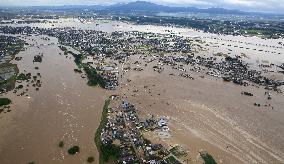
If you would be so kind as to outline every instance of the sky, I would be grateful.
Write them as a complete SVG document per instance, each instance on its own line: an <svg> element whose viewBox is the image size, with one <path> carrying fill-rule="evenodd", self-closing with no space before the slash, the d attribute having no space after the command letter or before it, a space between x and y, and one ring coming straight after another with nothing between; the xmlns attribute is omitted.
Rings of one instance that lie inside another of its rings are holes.
<svg viewBox="0 0 284 164"><path fill-rule="evenodd" d="M190 6L203 8L216 7L220 7L230 9L236 9L246 11L261 11L265 12L284 13L284 0L143 0L146 1L164 5L175 6ZM136 1L137 0L0 0L0 6L33 6L50 5L48 6L57 5L107 5L119 3L124 3Z"/></svg>

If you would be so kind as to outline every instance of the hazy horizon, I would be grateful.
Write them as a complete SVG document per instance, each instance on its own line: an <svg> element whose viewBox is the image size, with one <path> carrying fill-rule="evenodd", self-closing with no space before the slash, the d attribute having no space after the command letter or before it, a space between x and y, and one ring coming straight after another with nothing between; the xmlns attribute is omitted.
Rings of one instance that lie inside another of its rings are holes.
<svg viewBox="0 0 284 164"><path fill-rule="evenodd" d="M279 13L284 14L284 0L258 0L260 1L252 0L216 0L213 2L209 0L143 0L145 1L168 6L192 7L205 8L210 8L212 7L229 9L245 11L269 12L274 13ZM125 3L134 2L137 0L88 0L84 1L80 0L42 0L8 0L4 2L0 2L0 6L52 6L75 5L111 5L119 3Z"/></svg>

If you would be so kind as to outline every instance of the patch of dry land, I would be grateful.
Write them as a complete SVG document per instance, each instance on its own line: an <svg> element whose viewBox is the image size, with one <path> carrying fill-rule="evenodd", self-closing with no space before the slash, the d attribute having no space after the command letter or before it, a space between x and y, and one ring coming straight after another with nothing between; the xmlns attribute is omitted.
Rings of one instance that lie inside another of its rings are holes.
<svg viewBox="0 0 284 164"><path fill-rule="evenodd" d="M180 158L179 161L183 163L205 163L200 156L200 152L206 151L219 163L229 164L252 163L284 163L284 104L283 85L273 88L264 86L251 81L247 81L241 85L230 82L226 82L222 79L223 75L219 72L199 63L187 64L175 61L176 65L165 64L164 57L187 57L194 53L194 57L200 56L205 58L216 57L219 63L237 55L252 68L259 70L267 77L276 81L283 81L284 77L278 66L284 63L283 40L266 40L254 37L228 36L208 34L190 29L154 26L141 26L118 22L94 22L99 24L96 28L103 27L111 31L139 31L164 33L167 28L172 35L177 35L191 38L191 52L160 53L146 52L147 47L143 47L138 51L122 59L107 57L101 54L86 55L80 62L94 68L99 65L115 67L118 85L113 91L87 85L88 78L83 69L74 63L74 55L68 53L64 55L57 38L44 35L14 35L28 43L23 51L19 52L16 56L22 59L18 61L12 60L12 64L17 64L20 73L31 73L31 80L16 80L16 86L23 85L22 89L1 94L1 97L6 97L12 100L9 113L0 113L0 164L36 163L87 163L87 157L94 157L94 163L99 163L99 155L94 140L96 130L100 123L104 102L109 95L118 95L120 101L125 100L134 105L141 120L152 115L158 118L163 117L167 119L170 137L159 136L156 131L143 132L143 137L168 149L176 145L182 146L188 153L186 159ZM75 19L70 19L55 23L55 27L68 26L68 23L76 23ZM74 155L68 154L68 149L73 146L79 146L80 150ZM89 31L94 23L80 25L78 21L75 27L86 27ZM78 53L84 50L73 49L71 45L66 45L71 52ZM37 55L41 56L42 62L33 61ZM83 72L76 73L73 69L79 69ZM41 28L51 26L39 24ZM119 101L114 105L119 106ZM122 54L121 49L117 51Z"/></svg>

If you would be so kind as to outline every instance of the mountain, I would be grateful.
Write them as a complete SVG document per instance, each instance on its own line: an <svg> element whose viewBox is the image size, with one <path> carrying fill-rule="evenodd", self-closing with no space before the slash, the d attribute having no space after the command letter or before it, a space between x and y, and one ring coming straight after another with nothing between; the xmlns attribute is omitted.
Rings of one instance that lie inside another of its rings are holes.
<svg viewBox="0 0 284 164"><path fill-rule="evenodd" d="M204 9L193 7L176 7L161 5L149 2L143 1L135 1L137 2L123 3L119 3L112 5L108 6L98 5L74 5L52 6L37 6L15 7L11 7L9 8L20 9L27 9L25 10L31 9L35 11L67 11L72 12L85 10L94 11L101 11L107 13L141 13L143 14L148 13L153 14L151 13L168 12L175 13L182 12L186 13L189 12L198 13L219 14L245 15L258 15L260 14L267 15L264 13L246 12L238 10L230 10L222 8L210 8ZM0 5L0 10L2 9L6 9L6 7L1 7Z"/></svg>
<svg viewBox="0 0 284 164"><path fill-rule="evenodd" d="M135 1L137 2L132 2L124 4L118 4L111 6L108 8L109 10L118 11L145 11L162 10L168 10L171 8L167 6L159 5L152 3L144 1Z"/></svg>
<svg viewBox="0 0 284 164"><path fill-rule="evenodd" d="M193 7L173 7L155 4L150 2L142 1L135 1L137 2L132 2L124 4L118 4L104 8L107 10L115 12L160 12L192 12L203 13L222 14L244 14L246 13L238 10L229 10L221 8L215 8L201 9Z"/></svg>

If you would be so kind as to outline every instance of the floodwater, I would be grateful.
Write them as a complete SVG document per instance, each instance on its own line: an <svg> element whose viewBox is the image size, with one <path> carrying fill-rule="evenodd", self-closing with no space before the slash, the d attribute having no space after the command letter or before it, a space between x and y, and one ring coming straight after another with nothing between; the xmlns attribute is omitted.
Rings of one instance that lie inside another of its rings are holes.
<svg viewBox="0 0 284 164"><path fill-rule="evenodd" d="M140 72L136 71L129 71L124 74L125 78L132 81L126 85L121 86L117 92L125 97L137 107L140 114L146 116L150 113L159 116L165 116L169 118L169 124L172 135L171 139L163 141L159 141L169 146L177 144L181 144L189 150L193 163L200 161L197 157L198 152L205 149L216 159L217 163L232 163L236 164L243 163L284 163L283 136L284 123L283 120L284 112L283 108L284 102L284 95L272 92L273 101L267 101L266 90L262 87L259 88L255 86L244 87L230 83L223 83L222 80L208 76L201 78L199 73L191 72L186 72L195 78L195 81L177 76L182 72L170 68L170 66L164 66L165 70L161 73L154 72L152 67L158 64L158 62L149 63L139 60L141 66L144 70ZM241 94L242 91L248 91L255 94L253 97L248 97ZM133 56L129 63L133 63L138 60L138 56ZM252 104L256 102L260 103L262 107L256 107ZM271 106L265 106L265 104L271 104ZM132 68L136 64L131 64ZM145 63L149 66L144 67ZM170 73L174 75L169 76Z"/></svg>
<svg viewBox="0 0 284 164"><path fill-rule="evenodd" d="M72 56L71 59L59 55L60 51L57 44L57 39L52 37L50 41L40 40L41 36L25 37L25 40L36 45L27 47L26 51L22 51L16 56L23 57L21 61L13 61L18 64L20 73L26 73L30 72L33 75L37 73L41 74L42 87L37 91L30 84L28 88L25 84L23 90L28 89L27 93L23 96L18 96L11 92L2 96L10 98L13 102L10 113L1 113L0 118L0 127L1 131L0 138L0 154L1 164L22 163L27 163L32 161L36 163L84 163L89 156L93 156L98 160L98 154L94 142L94 135L100 121L100 117L105 97L105 93L102 89L86 86L87 81L81 78L80 74L74 73L75 66ZM73 156L67 154L67 149L75 145L80 146L80 153ZM43 59L42 63L33 63L33 57L39 53L43 53ZM64 148L57 147L60 141L64 142ZM38 71L34 67L39 67ZM47 45L51 43L55 45Z"/></svg>

